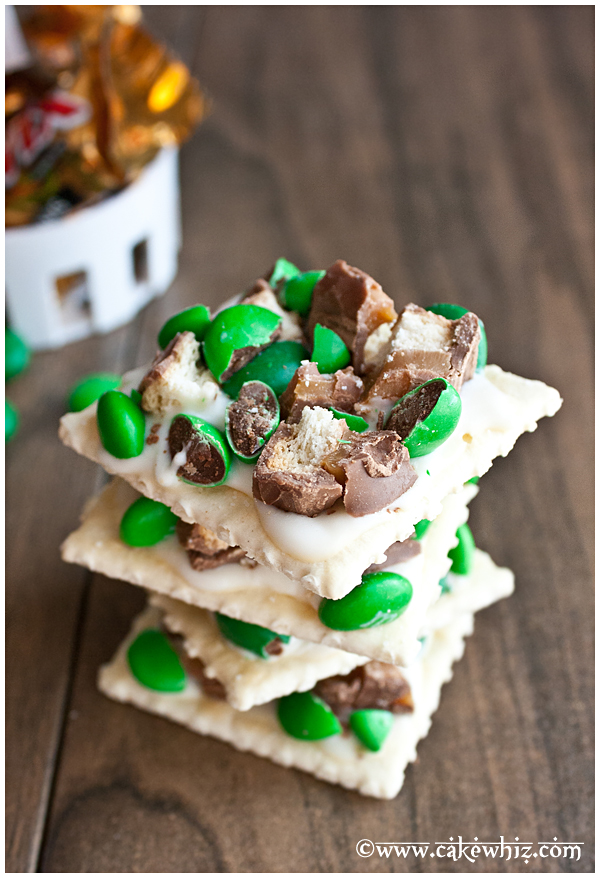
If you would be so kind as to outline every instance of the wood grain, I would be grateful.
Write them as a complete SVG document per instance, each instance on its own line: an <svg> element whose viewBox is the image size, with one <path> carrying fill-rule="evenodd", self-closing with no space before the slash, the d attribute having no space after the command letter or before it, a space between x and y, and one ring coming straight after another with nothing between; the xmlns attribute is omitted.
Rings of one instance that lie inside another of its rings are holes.
<svg viewBox="0 0 600 878"><path fill-rule="evenodd" d="M214 99L213 113L182 152L184 239L179 276L168 294L119 332L35 357L31 369L8 388L23 417L20 439L7 448L7 871L67 872L346 871L528 871L525 862L358 858L357 840L442 841L460 834L463 838L584 841L581 861L546 859L540 871L593 871L592 486L592 333L593 13L590 7L205 7L147 7L148 25L177 48ZM519 441L514 451L484 478L470 515L477 542L517 574L514 597L479 614L475 630L399 797L391 803L367 800L105 699L95 689L96 668L110 657L144 599L140 591L60 563L57 548L103 475L59 446L55 431L67 388L83 371L130 368L152 356L156 332L168 314L199 300L211 305L244 288L282 253L307 267L324 266L340 256L372 273L398 302L458 301L480 314L486 324L492 362L557 386L566 402L558 416Z"/></svg>

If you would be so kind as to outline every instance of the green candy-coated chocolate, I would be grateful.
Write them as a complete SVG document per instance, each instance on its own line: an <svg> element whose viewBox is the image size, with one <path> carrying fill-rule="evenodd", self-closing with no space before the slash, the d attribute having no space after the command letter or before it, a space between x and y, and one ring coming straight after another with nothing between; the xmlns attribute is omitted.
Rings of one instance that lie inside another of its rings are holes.
<svg viewBox="0 0 600 878"><path fill-rule="evenodd" d="M352 431L360 433L364 432L369 429L369 424L365 419L357 415L354 415L339 411L333 408L329 408L335 419L341 420L341 419L345 420L348 426Z"/></svg>
<svg viewBox="0 0 600 878"><path fill-rule="evenodd" d="M429 520L423 519L415 524L414 528L415 532L414 538L418 540L422 539L432 522Z"/></svg>
<svg viewBox="0 0 600 878"><path fill-rule="evenodd" d="M5 399L5 442L10 441L17 432L19 425L19 415L15 406L7 399Z"/></svg>
<svg viewBox="0 0 600 878"><path fill-rule="evenodd" d="M227 372L236 351L248 348L260 348L270 343L272 336L280 324L281 317L269 310L252 304L238 304L219 312L210 323L204 339L204 357L208 367L217 381L221 381L222 376Z"/></svg>
<svg viewBox="0 0 600 878"><path fill-rule="evenodd" d="M25 370L29 364L31 355L29 347L19 335L9 328L5 328L5 380L7 381L16 376Z"/></svg>
<svg viewBox="0 0 600 878"><path fill-rule="evenodd" d="M409 580L398 574L387 571L363 574L361 583L342 599L336 600L325 598L321 600L318 613L320 621L326 626L334 630L356 630L374 627L394 621L407 609L413 594L413 589Z"/></svg>
<svg viewBox="0 0 600 878"><path fill-rule="evenodd" d="M130 392L130 397L137 405L141 407L142 401L142 393L134 387Z"/></svg>
<svg viewBox="0 0 600 878"><path fill-rule="evenodd" d="M215 616L218 627L225 638L239 647L246 649L262 658L269 659L269 653L265 650L268 645L278 638L284 643L288 643L291 638L287 635L280 635L266 628L229 617L217 612Z"/></svg>
<svg viewBox="0 0 600 878"><path fill-rule="evenodd" d="M439 580L439 584L441 588L441 595L443 595L452 592L452 585L448 575Z"/></svg>
<svg viewBox="0 0 600 878"><path fill-rule="evenodd" d="M461 397L454 387L444 378L438 377L426 382L403 396L392 408L388 421L392 418L396 409L410 405L410 399L426 387L435 383L443 382L444 387L438 399L430 413L422 420L418 420L408 436L403 441L409 452L411 458L423 456L430 453L443 444L455 430L458 424L462 408Z"/></svg>
<svg viewBox="0 0 600 878"><path fill-rule="evenodd" d="M186 686L186 674L179 658L164 633L157 629L147 629L138 635L130 645L127 652L127 658L130 669L135 678L144 686L150 689L162 692L181 692Z"/></svg>
<svg viewBox="0 0 600 878"><path fill-rule="evenodd" d="M210 311L205 305L197 305L186 309L172 316L163 326L158 335L158 345L164 350L177 333L188 331L193 332L198 342L202 341L210 323Z"/></svg>
<svg viewBox="0 0 600 878"><path fill-rule="evenodd" d="M310 692L296 692L280 699L278 707L278 718L282 727L290 736L302 740L320 740L341 733L343 727L329 706L321 699Z"/></svg>
<svg viewBox="0 0 600 878"><path fill-rule="evenodd" d="M223 389L231 398L237 398L242 385L249 381L259 380L271 387L278 397L284 392L302 361L308 359L308 352L304 346L295 341L276 342L261 352L223 384Z"/></svg>
<svg viewBox="0 0 600 878"><path fill-rule="evenodd" d="M94 402L98 400L103 393L118 388L121 382L121 377L115 373L103 372L88 375L75 384L69 391L67 402L68 411L73 412L82 411Z"/></svg>
<svg viewBox="0 0 600 878"><path fill-rule="evenodd" d="M380 750L392 729L394 717L390 711L377 709L365 709L352 712L349 718L349 727L367 749L376 752Z"/></svg>
<svg viewBox="0 0 600 878"><path fill-rule="evenodd" d="M281 281L295 277L301 274L300 270L292 263L284 258L280 258L276 261L268 281L268 282L273 288Z"/></svg>
<svg viewBox="0 0 600 878"><path fill-rule="evenodd" d="M144 445L145 422L143 413L137 404L127 395L117 390L109 390L98 399L97 418L98 430L103 447L116 458L125 459L136 457L143 451Z"/></svg>
<svg viewBox="0 0 600 878"><path fill-rule="evenodd" d="M211 424L196 416L185 414L180 414L173 418L170 429L172 429L174 423L180 419L184 419L188 421L197 437L202 441L211 445L221 457L224 465L224 474L219 480L202 482L193 480L180 476L181 480L185 482L196 486L215 487L223 484L228 476L231 467L232 455L228 445L224 434Z"/></svg>
<svg viewBox="0 0 600 878"><path fill-rule="evenodd" d="M478 484L479 480L479 478L480 477L476 476L466 481L465 484Z"/></svg>
<svg viewBox="0 0 600 878"><path fill-rule="evenodd" d="M468 309L458 305L450 303L437 303L430 306L426 309L447 319L452 320L460 319L464 314L468 313ZM488 349L487 337L482 319L478 318L481 335L478 351L478 357L476 367L477 372L481 372L487 363Z"/></svg>
<svg viewBox="0 0 600 878"><path fill-rule="evenodd" d="M459 527L456 533L458 540L458 545L449 551L448 556L452 560L451 572L461 575L467 575L471 572L474 557L475 547L475 542L469 526L465 523Z"/></svg>
<svg viewBox="0 0 600 878"><path fill-rule="evenodd" d="M309 271L291 278L286 283L281 294L281 303L286 309L297 312L302 316L306 316L310 312L313 291L316 284L325 274L325 271Z"/></svg>
<svg viewBox="0 0 600 878"><path fill-rule="evenodd" d="M237 398L243 397L245 390L254 394L253 400L246 396L246 403L251 402L252 408L256 416L262 418L263 414L268 414L271 418L270 426L260 437L253 430L251 441L253 445L252 453L245 454L240 449L238 444L236 447L235 436L230 418L230 411L237 405L234 401L226 408L225 421L225 432L228 443L236 456L244 462L251 462L256 460L260 454L265 444L280 424L280 406L276 395L270 386L260 381L253 381L244 383ZM261 399L264 403L263 413L258 412L258 394L262 394ZM245 421L243 439L249 438L248 421Z"/></svg>
<svg viewBox="0 0 600 878"><path fill-rule="evenodd" d="M314 330L313 349L311 361L316 363L320 374L330 374L349 365L351 358L349 350L339 335L332 330L317 323Z"/></svg>
<svg viewBox="0 0 600 878"><path fill-rule="evenodd" d="M120 537L122 541L131 546L140 547L155 545L167 536L174 533L178 517L164 504L145 497L140 497L131 504L122 517L120 525Z"/></svg>

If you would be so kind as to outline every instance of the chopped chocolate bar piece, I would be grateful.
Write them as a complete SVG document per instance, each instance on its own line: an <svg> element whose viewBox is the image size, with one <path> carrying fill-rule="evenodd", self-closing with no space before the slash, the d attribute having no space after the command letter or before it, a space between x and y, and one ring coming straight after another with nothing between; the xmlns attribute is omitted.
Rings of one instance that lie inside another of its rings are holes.
<svg viewBox="0 0 600 878"><path fill-rule="evenodd" d="M372 354L372 360L376 362L365 399L357 404L357 411L364 413L376 399L398 399L419 385L436 377L445 377L458 391L465 381L473 377L477 363L478 347L481 334L477 317L470 311L458 320L451 320L410 303L404 309L394 327L389 342L383 342L379 354Z"/></svg>
<svg viewBox="0 0 600 878"><path fill-rule="evenodd" d="M299 424L281 424L265 446L254 468L253 479L253 492L256 499L284 510L312 517L329 508L342 496L342 487L331 473L322 468L322 461L335 450L348 433L345 422L335 419L328 410L317 408L304 408Z"/></svg>
<svg viewBox="0 0 600 878"><path fill-rule="evenodd" d="M182 664L187 674L198 683L206 695L213 698L222 700L226 700L226 691L220 681L215 678L208 677L205 672L205 666L201 659L197 658L192 658L187 652L184 645L184 639L180 634L176 634L168 630L163 622L161 627L168 640L173 648L177 653Z"/></svg>
<svg viewBox="0 0 600 878"><path fill-rule="evenodd" d="M366 371L365 348L369 337L380 325L394 322L397 316L392 299L387 296L379 284L367 274L350 266L344 260L338 260L328 269L323 278L315 285L308 322L308 332L311 337L317 323L334 331L340 336L352 353L352 364L357 374L362 374Z"/></svg>
<svg viewBox="0 0 600 878"><path fill-rule="evenodd" d="M219 388L208 370L197 368L200 355L198 342L192 332L185 331L176 335L164 350L158 353L139 386L139 391L142 395L142 407L145 411L163 415L171 411L199 404L204 404L216 400Z"/></svg>
<svg viewBox="0 0 600 878"><path fill-rule="evenodd" d="M355 375L351 366L330 375L319 373L317 363L303 363L298 369L280 400L282 415L289 423L298 423L304 407L332 407L339 411L351 413L362 392L364 386L362 379Z"/></svg>
<svg viewBox="0 0 600 878"><path fill-rule="evenodd" d="M344 484L344 504L348 513L357 518L383 509L409 489L418 476L411 464L408 451L394 431L370 431L362 434L353 433L349 444L340 446L323 461L323 466Z"/></svg>
<svg viewBox="0 0 600 878"><path fill-rule="evenodd" d="M228 406L226 414L226 430L228 441L235 452L244 459L252 459L257 456L267 440L279 424L279 404L273 390L262 381L251 381L243 385L236 401Z"/></svg>
<svg viewBox="0 0 600 878"><path fill-rule="evenodd" d="M253 304L271 311L281 317L281 333L278 338L279 341L288 340L305 342L300 315L282 308L272 288L263 278L259 278L255 283L244 295L242 304Z"/></svg>
<svg viewBox="0 0 600 878"><path fill-rule="evenodd" d="M419 554L422 551L421 542L411 537L403 541L398 541L392 544L385 552L386 560L379 564L373 564L365 570L365 574L385 570L394 565L406 562Z"/></svg>
<svg viewBox="0 0 600 878"><path fill-rule="evenodd" d="M410 686L399 668L393 665L371 660L366 664L353 670L347 675L330 677L317 683L314 692L328 704L336 715L345 723L353 710L368 709L380 709L390 711L395 714L412 712L414 707Z"/></svg>
<svg viewBox="0 0 600 878"><path fill-rule="evenodd" d="M201 571L211 569L215 569L226 564L237 563L241 563L246 557L245 551L239 547L228 547L228 548L210 555L199 551L188 550L188 557L192 568L197 571Z"/></svg>
<svg viewBox="0 0 600 878"><path fill-rule="evenodd" d="M206 555L214 555L231 547L224 541L218 538L216 534L212 531L200 524L191 524L178 519L176 526L176 531L180 543L185 549L200 552Z"/></svg>

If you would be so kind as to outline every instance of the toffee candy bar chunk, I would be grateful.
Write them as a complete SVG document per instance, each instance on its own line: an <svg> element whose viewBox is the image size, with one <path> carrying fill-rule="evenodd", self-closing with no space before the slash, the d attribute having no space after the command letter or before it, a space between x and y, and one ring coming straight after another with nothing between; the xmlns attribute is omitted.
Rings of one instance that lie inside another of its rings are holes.
<svg viewBox="0 0 600 878"><path fill-rule="evenodd" d="M456 320L468 313L468 309L458 305L450 303L437 303L427 307L427 310L451 320ZM483 321L479 317L478 320L481 335L479 343L476 371L482 371L487 363L488 348L487 337Z"/></svg>
<svg viewBox="0 0 600 878"><path fill-rule="evenodd" d="M324 468L333 474L344 487L344 504L347 512L354 517L364 516L383 509L410 488L417 478L417 474L410 463L409 452L395 432L387 431L370 431L360 434L352 433L348 444L341 443L323 462Z"/></svg>
<svg viewBox="0 0 600 878"><path fill-rule="evenodd" d="M214 317L206 333L204 340L204 355L207 365L217 381L223 383L278 337L281 332L281 317L269 310L252 304L238 304L223 310Z"/></svg>
<svg viewBox="0 0 600 878"><path fill-rule="evenodd" d="M138 391L141 395L141 405L145 411L161 415L192 405L204 405L215 400L219 389L211 374L205 368L199 369L200 353L199 344L193 332L185 331L174 336L163 351L159 351L139 386Z"/></svg>
<svg viewBox="0 0 600 878"><path fill-rule="evenodd" d="M404 442L411 458L422 456L433 451L446 441L457 427L460 417L462 406L460 395L446 379L436 378L425 383L408 393L399 400L391 411L386 424L387 429L394 430Z"/></svg>
<svg viewBox="0 0 600 878"><path fill-rule="evenodd" d="M405 307L392 331L391 339L384 347L379 358L379 369L372 382L366 398L367 403L376 398L396 400L415 387L435 377L444 377L459 391L464 382L473 377L477 363L479 341L481 337L478 318L469 311L457 320L451 320L410 303Z"/></svg>
<svg viewBox="0 0 600 878"><path fill-rule="evenodd" d="M280 423L279 404L273 390L261 381L254 381L243 384L236 401L228 406L225 419L227 439L234 452L243 460L250 461L256 459L265 444Z"/></svg>
<svg viewBox="0 0 600 878"><path fill-rule="evenodd" d="M384 710L395 714L412 712L414 708L410 686L400 669L396 666L376 661L371 661L343 676L339 675L319 681L314 689L315 693L327 703L342 722L346 722L354 710Z"/></svg>
<svg viewBox="0 0 600 878"><path fill-rule="evenodd" d="M238 546L230 546L224 541L219 539L214 532L200 524L190 524L178 519L176 526L177 535L180 543L187 552L191 567L195 570L200 571L217 568L227 564L245 561L251 563L243 549Z"/></svg>
<svg viewBox="0 0 600 878"><path fill-rule="evenodd" d="M337 260L327 271L314 287L311 308L308 321L308 331L311 337L317 324L327 327L338 334L352 353L352 363L356 372L361 375L365 370L365 347L368 338L381 324L393 322L397 316L392 299L386 295L380 285L366 273L350 266L344 260Z"/></svg>
<svg viewBox="0 0 600 878"><path fill-rule="evenodd" d="M280 400L282 415L290 424L299 422L304 407L332 407L341 412L352 412L355 403L360 397L364 386L362 379L355 375L352 366L329 375L320 373L316 363L311 362L300 365Z"/></svg>
<svg viewBox="0 0 600 878"><path fill-rule="evenodd" d="M342 495L343 489L334 476L321 467L322 461L335 450L348 431L344 421L335 420L330 412L322 408L304 408L299 424L281 424L265 446L254 468L253 477L253 494L256 499L284 510L311 517L331 507Z"/></svg>
<svg viewBox="0 0 600 878"><path fill-rule="evenodd" d="M397 541L390 546L385 552L386 560L380 564L372 564L365 572L365 574L381 571L397 564L406 562L421 553L422 549L421 544L418 540L411 537L403 541Z"/></svg>
<svg viewBox="0 0 600 878"><path fill-rule="evenodd" d="M214 426L193 415L182 414L177 416L172 420L168 436L169 449L172 459L181 454L184 458L177 470L178 477L192 485L211 486L221 485L226 479L231 465L231 455L224 437Z"/></svg>

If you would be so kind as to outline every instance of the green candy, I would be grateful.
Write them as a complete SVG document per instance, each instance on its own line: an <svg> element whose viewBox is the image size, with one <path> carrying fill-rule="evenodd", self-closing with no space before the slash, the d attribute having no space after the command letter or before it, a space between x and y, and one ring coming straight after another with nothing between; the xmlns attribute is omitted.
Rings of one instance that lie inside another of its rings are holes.
<svg viewBox="0 0 600 878"><path fill-rule="evenodd" d="M110 390L99 397L97 412L97 421L100 438L104 448L115 457L121 459L134 458L142 453L144 446L145 422L143 413L137 404L127 395L117 390Z"/></svg>
<svg viewBox="0 0 600 878"><path fill-rule="evenodd" d="M281 294L281 303L286 309L297 312L302 316L306 316L310 312L313 291L316 284L325 274L325 271L309 271L290 278L286 283Z"/></svg>
<svg viewBox="0 0 600 878"><path fill-rule="evenodd" d="M418 540L422 539L432 522L429 520L423 519L415 524L414 528L415 534L414 538Z"/></svg>
<svg viewBox="0 0 600 878"><path fill-rule="evenodd" d="M349 350L339 335L332 330L317 323L314 330L313 351L310 362L316 362L320 374L330 374L349 365L351 358Z"/></svg>
<svg viewBox="0 0 600 878"><path fill-rule="evenodd" d="M141 407L142 401L142 393L138 390L134 388L130 392L130 397L137 405Z"/></svg>
<svg viewBox="0 0 600 878"><path fill-rule="evenodd" d="M120 537L123 542L134 547L152 546L174 532L178 517L164 504L145 497L140 497L131 504L122 517L120 525Z"/></svg>
<svg viewBox="0 0 600 878"><path fill-rule="evenodd" d="M268 280L270 286L274 287L281 281L290 279L301 274L300 270L292 263L283 258L279 258L275 263L274 267Z"/></svg>
<svg viewBox="0 0 600 878"><path fill-rule="evenodd" d="M224 434L211 424L196 416L185 414L174 416L171 422L168 440L172 458L187 447L185 469L181 465L177 472L178 477L188 484L210 487L215 487L224 483L229 473L232 457Z"/></svg>
<svg viewBox="0 0 600 878"><path fill-rule="evenodd" d="M103 372L88 375L72 386L69 392L67 400L67 405L68 411L73 412L82 411L94 402L98 400L103 393L118 388L121 382L121 377L115 373Z"/></svg>
<svg viewBox="0 0 600 878"><path fill-rule="evenodd" d="M476 476L468 480L467 481L465 484L478 484L479 480L479 478L480 477Z"/></svg>
<svg viewBox="0 0 600 878"><path fill-rule="evenodd" d="M280 406L274 391L265 382L253 381L242 385L238 398L227 407L225 416L226 438L237 457L246 462L250 462L257 459L267 441L277 428L280 422Z"/></svg>
<svg viewBox="0 0 600 878"><path fill-rule="evenodd" d="M342 599L336 600L325 598L321 600L318 613L320 621L330 629L344 631L371 628L394 621L407 609L413 594L413 589L409 580L398 574L387 571L364 574L361 583Z"/></svg>
<svg viewBox="0 0 600 878"><path fill-rule="evenodd" d="M386 429L397 430L408 450L411 458L423 456L432 452L446 441L457 427L462 409L462 403L459 393L446 379L439 377L426 382L403 396L393 407L387 420ZM423 415L419 402L428 397L430 387L434 387L438 395L432 406L422 419L417 419Z"/></svg>
<svg viewBox="0 0 600 878"><path fill-rule="evenodd" d="M467 575L471 572L474 557L475 547L475 542L469 526L465 523L459 527L456 533L458 540L458 545L449 551L448 556L452 560L451 572L461 575Z"/></svg>
<svg viewBox="0 0 600 878"><path fill-rule="evenodd" d="M238 304L219 312L210 323L204 339L204 357L208 367L217 381L225 381L235 372L238 361L240 368L254 356L253 351L257 353L271 342L273 335L281 323L281 317L269 310L252 304Z"/></svg>
<svg viewBox="0 0 600 878"><path fill-rule="evenodd" d="M439 580L439 585L441 588L441 595L443 595L452 592L452 585L448 575Z"/></svg>
<svg viewBox="0 0 600 878"><path fill-rule="evenodd" d="M157 629L147 629L139 634L130 645L127 652L127 658L130 669L135 678L144 686L150 689L162 692L181 692L186 686L186 676L185 671L176 652L163 632Z"/></svg>
<svg viewBox="0 0 600 878"><path fill-rule="evenodd" d="M393 715L390 711L377 709L365 709L352 712L349 718L349 726L358 739L371 751L376 752L380 750L388 736L393 726Z"/></svg>
<svg viewBox="0 0 600 878"><path fill-rule="evenodd" d="M290 736L302 740L320 740L341 733L342 729L341 724L333 712L325 702L310 692L296 692L280 699L278 707L278 718L282 727Z"/></svg>
<svg viewBox="0 0 600 878"><path fill-rule="evenodd" d="M193 332L198 342L202 341L210 323L210 311L205 305L197 305L186 309L172 316L163 326L158 335L158 345L164 350L177 333L188 331Z"/></svg>
<svg viewBox="0 0 600 878"><path fill-rule="evenodd" d="M229 617L216 612L215 617L218 627L225 638L239 647L246 649L264 659L270 658L267 648L276 638L287 644L291 638L287 635L281 635L266 628Z"/></svg>
<svg viewBox="0 0 600 878"><path fill-rule="evenodd" d="M9 328L5 328L5 380L7 381L16 376L25 370L29 364L31 355L29 347L19 335Z"/></svg>
<svg viewBox="0 0 600 878"><path fill-rule="evenodd" d="M468 309L458 305L449 303L439 303L429 306L426 310L442 316L450 320L456 320L461 318L464 314L468 313ZM476 367L477 372L481 372L487 363L488 349L487 337L482 319L478 318L481 335L478 351L478 357Z"/></svg>
<svg viewBox="0 0 600 878"><path fill-rule="evenodd" d="M231 398L237 398L243 384L249 381L260 381L270 386L278 398L284 392L302 361L308 359L308 351L297 341L280 341L271 345L261 352L223 384L223 389Z"/></svg>
<svg viewBox="0 0 600 878"><path fill-rule="evenodd" d="M18 412L14 405L7 399L5 399L5 442L10 441L16 433L19 427L19 420L20 420Z"/></svg>
<svg viewBox="0 0 600 878"><path fill-rule="evenodd" d="M339 411L333 408L329 408L335 419L341 420L341 419L345 420L348 426L352 431L360 433L364 432L369 429L369 423L363 418L359 416Z"/></svg>

